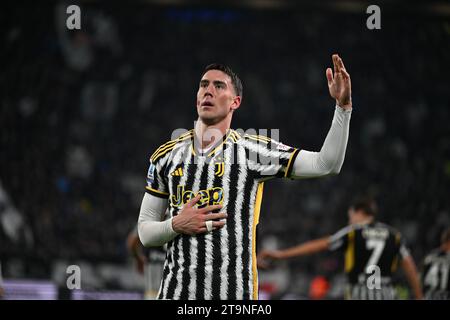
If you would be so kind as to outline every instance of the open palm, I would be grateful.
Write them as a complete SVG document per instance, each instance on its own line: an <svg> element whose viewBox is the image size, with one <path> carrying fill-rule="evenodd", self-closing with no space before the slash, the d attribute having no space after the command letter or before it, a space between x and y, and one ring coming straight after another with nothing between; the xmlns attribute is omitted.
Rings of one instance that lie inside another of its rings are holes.
<svg viewBox="0 0 450 320"><path fill-rule="evenodd" d="M346 70L342 60L336 53L332 57L334 68L334 74L331 68L327 68L326 73L330 95L335 99L337 104L344 109L348 109L352 107L351 94L351 81L350 76Z"/></svg>

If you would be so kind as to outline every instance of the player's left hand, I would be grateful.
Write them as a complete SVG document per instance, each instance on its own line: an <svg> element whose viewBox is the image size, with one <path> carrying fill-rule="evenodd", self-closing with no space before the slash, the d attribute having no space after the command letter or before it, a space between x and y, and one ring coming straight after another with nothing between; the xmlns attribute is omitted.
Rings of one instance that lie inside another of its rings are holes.
<svg viewBox="0 0 450 320"><path fill-rule="evenodd" d="M337 105L345 109L349 109L352 107L351 92L351 81L349 73L346 70L342 60L337 54L333 54L332 58L334 67L334 74L331 68L326 68L326 76L328 81L328 85L330 94L336 101Z"/></svg>

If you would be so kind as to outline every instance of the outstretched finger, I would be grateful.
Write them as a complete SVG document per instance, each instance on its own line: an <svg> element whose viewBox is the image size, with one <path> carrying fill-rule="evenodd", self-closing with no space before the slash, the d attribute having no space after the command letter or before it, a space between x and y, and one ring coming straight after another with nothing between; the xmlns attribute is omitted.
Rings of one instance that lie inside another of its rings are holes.
<svg viewBox="0 0 450 320"><path fill-rule="evenodd" d="M220 205L210 205L212 206L207 206L203 208L198 209L198 213L205 214L212 211L219 209L220 209L224 206Z"/></svg>
<svg viewBox="0 0 450 320"><path fill-rule="evenodd" d="M338 61L338 65L341 70L345 70L345 67L343 63L343 61L339 56Z"/></svg>
<svg viewBox="0 0 450 320"><path fill-rule="evenodd" d="M350 76L348 72L344 69L342 70L342 74L345 80L349 80L350 78Z"/></svg>
<svg viewBox="0 0 450 320"><path fill-rule="evenodd" d="M199 193L198 195L197 195L184 205L186 206L184 207L191 207L195 206L196 203L200 200L201 196Z"/></svg>
<svg viewBox="0 0 450 320"><path fill-rule="evenodd" d="M213 221L213 229L216 230L214 229L219 229L223 227L224 225L225 227L226 221L224 220L220 221Z"/></svg>
<svg viewBox="0 0 450 320"><path fill-rule="evenodd" d="M225 213L210 213L212 214L208 214L205 216L205 220L210 220L223 219L227 218L227 214Z"/></svg>
<svg viewBox="0 0 450 320"><path fill-rule="evenodd" d="M337 54L333 54L332 57L334 69L334 74L338 73L340 71L339 68L340 70L338 63L339 56Z"/></svg>
<svg viewBox="0 0 450 320"><path fill-rule="evenodd" d="M332 84L333 80L333 73L331 68L327 68L326 71L326 75L329 87Z"/></svg>

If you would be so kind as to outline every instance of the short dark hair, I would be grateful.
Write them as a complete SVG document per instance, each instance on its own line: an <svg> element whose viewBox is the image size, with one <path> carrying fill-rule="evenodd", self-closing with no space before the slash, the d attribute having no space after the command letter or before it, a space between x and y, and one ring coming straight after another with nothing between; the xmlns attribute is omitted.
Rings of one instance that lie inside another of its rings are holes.
<svg viewBox="0 0 450 320"><path fill-rule="evenodd" d="M445 230L444 231L441 236L441 242L442 244L446 243L450 241L450 227Z"/></svg>
<svg viewBox="0 0 450 320"><path fill-rule="evenodd" d="M223 72L228 75L231 79L236 95L241 97L242 99L243 91L243 87L241 79L238 76L231 68L225 65L218 63L212 63L205 67L205 68L201 76L202 78L204 74L210 70L218 70Z"/></svg>
<svg viewBox="0 0 450 320"><path fill-rule="evenodd" d="M374 199L370 197L366 197L362 196L364 197L359 197L355 199L352 203L351 208L355 211L363 211L366 215L370 216L374 216L377 214L378 210L377 205Z"/></svg>

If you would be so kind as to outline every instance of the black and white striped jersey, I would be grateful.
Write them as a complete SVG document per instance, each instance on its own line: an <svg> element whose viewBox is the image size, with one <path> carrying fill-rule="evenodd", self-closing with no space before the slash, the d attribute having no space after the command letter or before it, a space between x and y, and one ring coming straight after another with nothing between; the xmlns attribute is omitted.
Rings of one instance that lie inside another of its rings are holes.
<svg viewBox="0 0 450 320"><path fill-rule="evenodd" d="M431 300L450 300L450 252L447 252L441 249L435 249L425 257L421 274L422 284L425 298Z"/></svg>
<svg viewBox="0 0 450 320"><path fill-rule="evenodd" d="M258 283L256 259L256 227L258 223L264 181L277 177L291 177L292 167L299 150L280 143L263 136L241 135L236 130L229 130L219 143L206 154L201 153L196 147L196 139L193 129L177 138L162 145L151 155L147 181L146 191L152 195L169 199L169 218L177 215L185 203L197 195L201 195L198 207L217 204L223 204L221 211L228 214L227 223L223 228L194 236L180 234L167 244L167 252L162 281L158 295L159 299L258 299Z"/></svg>
<svg viewBox="0 0 450 320"><path fill-rule="evenodd" d="M341 249L345 255L345 270L348 280L348 286L346 294L346 298L355 299L395 299L395 293L392 284L392 276L398 266L399 260L409 255L409 251L406 247L402 238L401 233L390 226L379 222L374 222L367 224L357 224L348 226L335 233L330 239L330 250L336 250ZM379 276L379 288L369 285L368 281L374 284L371 280L374 275Z"/></svg>

